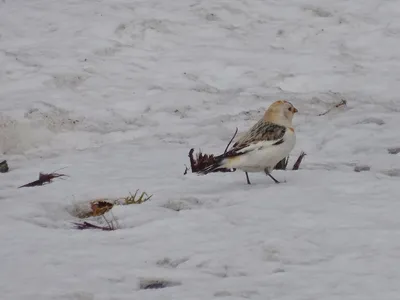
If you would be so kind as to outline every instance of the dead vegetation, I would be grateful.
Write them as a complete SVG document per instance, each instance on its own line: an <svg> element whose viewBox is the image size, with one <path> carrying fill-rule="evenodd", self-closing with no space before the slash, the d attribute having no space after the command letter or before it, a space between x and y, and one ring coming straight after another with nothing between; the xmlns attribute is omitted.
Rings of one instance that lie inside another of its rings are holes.
<svg viewBox="0 0 400 300"><path fill-rule="evenodd" d="M67 175L53 172L51 173L39 173L39 179L26 184L18 187L19 188L26 187L30 187L41 186L45 184L51 183L53 179L63 177L70 177Z"/></svg>
<svg viewBox="0 0 400 300"><path fill-rule="evenodd" d="M333 106L323 113L318 114L318 116L322 116L327 114L333 110L337 108L346 107L347 105L347 101L345 99L341 99L341 101Z"/></svg>
<svg viewBox="0 0 400 300"><path fill-rule="evenodd" d="M277 170L287 170L287 166L289 161L289 157L282 159L277 165L276 165L274 169ZM306 155L306 153L302 151L298 157L292 168L292 170L298 170L303 159Z"/></svg>
<svg viewBox="0 0 400 300"><path fill-rule="evenodd" d="M73 223L76 229L82 230L85 229L99 229L107 231L115 230L120 228L117 220L112 212L112 208L117 205L122 205L141 204L151 199L152 195L149 196L146 192L142 192L139 197L137 195L139 190L136 190L135 194L129 194L129 196L112 199L105 198L92 200L87 207L77 207L71 212L73 216L81 219L92 218L100 217L106 222L107 226L102 226L93 224L86 221L81 223L77 222ZM107 220L106 214L111 215Z"/></svg>
<svg viewBox="0 0 400 300"><path fill-rule="evenodd" d="M146 192L142 192L140 196L138 197L137 198L137 194L139 190L136 190L135 194L131 195L133 194L129 193L129 196L125 197L117 198L119 199L114 200L114 204L119 205L126 205L137 204L141 204L151 199L153 195L151 195L149 196Z"/></svg>
<svg viewBox="0 0 400 300"><path fill-rule="evenodd" d="M114 228L103 226L101 226L95 225L91 223L84 221L86 222L78 223L72 223L74 224L76 229L82 230L87 229L99 229L105 231L111 231L116 229Z"/></svg>
<svg viewBox="0 0 400 300"><path fill-rule="evenodd" d="M0 173L7 173L9 170L9 168L6 160L5 160L1 162L0 163Z"/></svg>
<svg viewBox="0 0 400 300"><path fill-rule="evenodd" d="M77 210L76 217L80 218L101 217L103 218L107 225L108 226L103 226L95 225L91 223L87 222L79 223L74 223L77 229L100 229L109 231L118 229L119 225L114 215L112 214L111 210L115 204L109 202L102 199L97 199L90 201L90 210L84 211ZM111 215L111 219L109 221L104 215L109 211Z"/></svg>

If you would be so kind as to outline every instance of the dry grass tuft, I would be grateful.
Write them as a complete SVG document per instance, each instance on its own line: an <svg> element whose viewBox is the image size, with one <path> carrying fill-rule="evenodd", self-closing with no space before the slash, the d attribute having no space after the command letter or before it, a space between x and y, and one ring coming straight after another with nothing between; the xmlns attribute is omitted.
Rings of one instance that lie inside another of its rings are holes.
<svg viewBox="0 0 400 300"><path fill-rule="evenodd" d="M120 205L141 204L151 199L152 195L149 196L146 192L142 192L139 197L137 189L134 195L130 194L129 196L112 199L103 198L90 201L88 206L75 206L71 214L76 217L82 219L93 217L93 218L100 217L105 220L107 226L101 226L93 224L88 222L78 223L74 223L76 229L99 229L108 231L115 230L120 228L116 218L115 217L112 212L112 208L116 205ZM105 215L108 213L112 216L108 220Z"/></svg>
<svg viewBox="0 0 400 300"><path fill-rule="evenodd" d="M151 199L153 195L151 195L149 196L146 192L142 192L140 196L138 198L137 195L139 190L136 190L135 194L131 195L133 194L129 193L129 196L125 197L119 198L115 201L114 200L114 204L119 205L120 205L141 204Z"/></svg>

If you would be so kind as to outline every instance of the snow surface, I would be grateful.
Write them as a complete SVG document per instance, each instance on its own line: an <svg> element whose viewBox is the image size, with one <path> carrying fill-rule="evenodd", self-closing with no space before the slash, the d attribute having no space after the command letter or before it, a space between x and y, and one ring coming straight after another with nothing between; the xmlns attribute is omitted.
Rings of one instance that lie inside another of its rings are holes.
<svg viewBox="0 0 400 300"><path fill-rule="evenodd" d="M8 159L10 173L0 174L0 298L5 300L24 299L34 300L191 299L367 300L398 300L400 296L400 185L400 155L390 155L386 149L400 146L399 124L400 120L400 4L394 0L323 1L319 0L233 0L227 1L193 0L184 1L136 0L0 0L0 160ZM205 176L183 175L189 149L193 147L209 153L222 152L237 126L242 133L261 117L265 108L277 99L288 99L300 110L294 121L298 139L290 164L303 149L307 154L300 171L274 171L274 177L287 181L277 186L264 174L250 174L253 185L247 186L243 172ZM78 221L69 212L72 206L97 198L126 196L137 189L153 194L152 200L143 204L113 207L122 229L111 232L74 230L71 222ZM49 172L62 168L71 177L42 187L17 189L21 185L36 179L39 172ZM171 286L161 289L140 289L140 285L150 280L163 280ZM316 116L342 99L348 100L348 107L322 116ZM354 166L370 165L370 171L354 173Z"/></svg>

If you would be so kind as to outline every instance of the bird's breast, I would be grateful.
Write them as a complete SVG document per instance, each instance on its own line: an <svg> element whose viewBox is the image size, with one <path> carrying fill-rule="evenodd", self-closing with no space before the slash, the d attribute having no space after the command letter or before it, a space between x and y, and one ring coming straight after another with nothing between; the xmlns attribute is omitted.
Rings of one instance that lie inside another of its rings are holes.
<svg viewBox="0 0 400 300"><path fill-rule="evenodd" d="M296 136L295 132L293 128L289 128L289 129L284 136L284 143L282 143L282 147L285 149L281 149L287 151L290 153L293 149L296 143Z"/></svg>

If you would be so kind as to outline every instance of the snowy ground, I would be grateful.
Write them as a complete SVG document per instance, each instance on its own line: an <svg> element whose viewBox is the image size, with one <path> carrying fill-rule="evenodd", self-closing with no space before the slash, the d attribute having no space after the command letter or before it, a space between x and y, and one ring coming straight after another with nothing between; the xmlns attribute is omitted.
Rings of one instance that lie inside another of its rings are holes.
<svg viewBox="0 0 400 300"><path fill-rule="evenodd" d="M263 1L259 0L206 1L48 0L1 0L0 8L0 160L8 159L10 173L0 175L0 299L48 300L177 299L343 300L398 300L400 291L400 205L399 196L400 164L399 155L389 155L387 149L400 146L399 124L400 120L400 6L393 0L320 1L316 0ZM308 154L300 171L276 171L274 176L287 182L277 186L263 174L250 174L253 185L247 186L244 173L214 174L206 176L182 175L190 147L214 153L222 151L237 126L243 132L262 116L264 109L276 99L289 99L300 111L294 119L298 140L290 165L302 150ZM77 203L85 203L95 198L125 196L139 188L154 195L151 201L141 205L116 207L112 210L123 228L112 232L74 230L70 222L77 221L68 211ZM49 172L62 167L71 178L41 187L21 189L17 187L35 179L40 171ZM171 287L149 290L140 289L140 282L157 279L167 281ZM348 108L323 116L316 116L341 99L348 100ZM356 165L370 165L370 172L353 172Z"/></svg>

